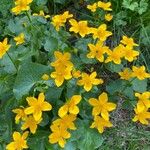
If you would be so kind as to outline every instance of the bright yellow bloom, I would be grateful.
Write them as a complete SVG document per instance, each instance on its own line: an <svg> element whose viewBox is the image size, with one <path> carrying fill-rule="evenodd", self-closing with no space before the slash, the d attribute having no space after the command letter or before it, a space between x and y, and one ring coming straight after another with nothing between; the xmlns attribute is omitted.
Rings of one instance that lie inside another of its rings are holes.
<svg viewBox="0 0 150 150"><path fill-rule="evenodd" d="M111 3L109 2L106 3L104 2L99 1L98 3L98 7L101 8L106 11L111 11L113 10L109 7L111 7Z"/></svg>
<svg viewBox="0 0 150 150"><path fill-rule="evenodd" d="M18 123L19 123L20 119L23 120L25 120L26 116L25 111L24 113L24 108L19 108L11 110L15 113L16 113L15 122Z"/></svg>
<svg viewBox="0 0 150 150"><path fill-rule="evenodd" d="M28 148L26 139L28 135L28 132L24 132L22 136L19 132L14 132L13 135L13 140L15 140L6 146L6 150L20 150L27 149Z"/></svg>
<svg viewBox="0 0 150 150"><path fill-rule="evenodd" d="M84 86L84 88L87 92L91 90L93 85L98 85L103 83L103 80L102 79L98 79L96 78L97 74L98 73L94 72L89 75L86 73L82 73L82 79L77 82L78 85L83 86Z"/></svg>
<svg viewBox="0 0 150 150"><path fill-rule="evenodd" d="M97 8L97 3L93 3L92 5L87 5L87 7L90 11L91 9L91 12L95 12Z"/></svg>
<svg viewBox="0 0 150 150"><path fill-rule="evenodd" d="M81 100L83 98L79 95L74 95L74 97L73 95L69 101L68 100L66 104L61 107L60 108L58 112L58 114L60 117L64 117L67 113L70 113L75 115L79 113L79 109L77 105Z"/></svg>
<svg viewBox="0 0 150 150"><path fill-rule="evenodd" d="M60 68L59 69L66 67L72 69L73 65L71 61L70 62L71 57L70 53L67 52L65 53L64 54L58 51L55 51L54 54L56 61L52 62L51 65L52 66L56 68Z"/></svg>
<svg viewBox="0 0 150 150"><path fill-rule="evenodd" d="M88 31L90 31L88 26L88 22L86 21L80 21L78 22L74 19L73 19L69 20L69 21L71 25L71 28L68 30L71 32L78 33L82 36L80 37L84 37L91 32Z"/></svg>
<svg viewBox="0 0 150 150"><path fill-rule="evenodd" d="M54 15L56 16L52 17L52 23L56 30L59 31L60 27L64 26L67 20L68 19L73 17L73 16L71 13L70 15L68 11L64 12L65 13L58 15Z"/></svg>
<svg viewBox="0 0 150 150"><path fill-rule="evenodd" d="M75 78L77 78L81 77L81 71L79 70L73 70L72 72L72 76Z"/></svg>
<svg viewBox="0 0 150 150"><path fill-rule="evenodd" d="M42 9L39 14L35 13L33 13L33 16L40 16L46 18L44 19L50 18L50 15L45 15L44 11Z"/></svg>
<svg viewBox="0 0 150 150"><path fill-rule="evenodd" d="M55 83L57 87L59 87L63 84L64 80L68 80L72 78L71 70L73 69L67 68L63 68L65 67L56 69L56 71L52 72L50 76L52 76L50 77L55 79Z"/></svg>
<svg viewBox="0 0 150 150"><path fill-rule="evenodd" d="M92 115L95 116L99 115L100 113L101 115L104 119L108 121L109 119L109 112L114 110L115 108L116 110L116 104L108 102L108 98L107 93L103 92L98 98L99 99L91 98L89 100L90 105L92 105L94 107L92 111Z"/></svg>
<svg viewBox="0 0 150 150"><path fill-rule="evenodd" d="M48 74L44 74L42 77L43 80L49 80L49 75Z"/></svg>
<svg viewBox="0 0 150 150"><path fill-rule="evenodd" d="M130 62L135 61L133 60L137 59L137 56L139 56L139 52L135 50L131 49L131 47L126 46L124 49L124 58Z"/></svg>
<svg viewBox="0 0 150 150"><path fill-rule="evenodd" d="M6 37L3 41L4 42L0 42L0 60L2 58L9 49L9 48L12 46L8 44L8 41Z"/></svg>
<svg viewBox="0 0 150 150"><path fill-rule="evenodd" d="M106 41L107 38L112 35L112 32L105 30L107 29L107 25L105 24L100 25L98 28L90 28L90 32L93 34L93 38L96 39L97 38L101 41L103 42Z"/></svg>
<svg viewBox="0 0 150 150"><path fill-rule="evenodd" d="M87 55L88 58L96 58L98 61L103 62L104 62L104 55L108 50L109 48L108 47L103 45L103 42L97 42L97 44L96 45L90 44L88 44L88 46L90 50L90 51Z"/></svg>
<svg viewBox="0 0 150 150"><path fill-rule="evenodd" d="M76 130L75 124L72 122L76 120L76 115L72 114L67 114L61 118L57 119L54 121L53 120L53 125L50 127L54 126L58 126L65 129L65 130L68 129L72 130Z"/></svg>
<svg viewBox="0 0 150 150"><path fill-rule="evenodd" d="M121 63L121 59L124 55L123 50L124 52L124 46L120 44L120 45L114 48L113 51L109 50L110 51L107 51L108 56L106 60L105 59L105 63L111 62L112 61L116 64L120 64Z"/></svg>
<svg viewBox="0 0 150 150"><path fill-rule="evenodd" d="M150 108L150 92L145 92L141 94L139 93L135 93L135 96L138 97L138 101L137 105L139 109L142 108L140 109L148 108L146 109Z"/></svg>
<svg viewBox="0 0 150 150"><path fill-rule="evenodd" d="M135 113L135 117L132 119L134 122L138 121L143 124L148 125L149 123L147 119L150 119L150 112L148 112L147 108L142 107L141 109L139 105L136 106L138 107L134 109Z"/></svg>
<svg viewBox="0 0 150 150"><path fill-rule="evenodd" d="M95 116L94 119L94 121L90 127L91 128L97 128L99 132L99 133L103 133L105 128L108 127L112 127L113 126L111 122L108 120L108 121L103 118L99 116Z"/></svg>
<svg viewBox="0 0 150 150"><path fill-rule="evenodd" d="M121 79L126 80L130 80L128 79L132 78L132 73L130 69L129 68L125 68L123 71L118 73L119 74Z"/></svg>
<svg viewBox="0 0 150 150"><path fill-rule="evenodd" d="M128 47L132 47L131 48L134 46L140 46L134 42L133 38L128 38L127 36L123 36L121 41L120 42Z"/></svg>
<svg viewBox="0 0 150 150"><path fill-rule="evenodd" d="M16 45L19 45L24 43L25 41L24 37L24 33L19 34L16 38L15 36L14 40L16 41Z"/></svg>
<svg viewBox="0 0 150 150"><path fill-rule="evenodd" d="M41 119L37 121L35 120L33 116L28 116L27 118L26 116L25 122L22 124L21 129L22 130L27 130L25 129L29 128L31 133L35 134L35 133L37 129L37 125L43 120Z"/></svg>
<svg viewBox="0 0 150 150"><path fill-rule="evenodd" d="M132 72L133 77L136 77L140 80L144 80L145 78L149 78L150 76L150 74L148 73L146 73L145 68L145 66L138 67L134 66L132 68L133 74Z"/></svg>
<svg viewBox="0 0 150 150"><path fill-rule="evenodd" d="M31 8L28 6L33 0L15 0L15 5L16 5L13 9L12 7L12 12L16 14L17 15L21 13L23 11L27 11Z"/></svg>
<svg viewBox="0 0 150 150"><path fill-rule="evenodd" d="M63 128L57 126L53 126L52 124L51 128L52 132L49 136L49 142L52 144L59 142L58 143L63 149L66 143L66 140L64 139L67 139L71 137L71 135L68 131Z"/></svg>
<svg viewBox="0 0 150 150"><path fill-rule="evenodd" d="M106 14L105 17L106 22L107 21L111 21L113 17L114 16L110 14Z"/></svg>
<svg viewBox="0 0 150 150"><path fill-rule="evenodd" d="M33 114L34 119L37 121L39 121L41 119L42 115L42 111L50 111L52 108L51 104L48 104L50 103L43 101L45 100L45 96L44 93L40 93L38 97L38 99L34 97L27 97L26 99L29 105L29 107L25 109L25 113L28 114L26 115Z"/></svg>

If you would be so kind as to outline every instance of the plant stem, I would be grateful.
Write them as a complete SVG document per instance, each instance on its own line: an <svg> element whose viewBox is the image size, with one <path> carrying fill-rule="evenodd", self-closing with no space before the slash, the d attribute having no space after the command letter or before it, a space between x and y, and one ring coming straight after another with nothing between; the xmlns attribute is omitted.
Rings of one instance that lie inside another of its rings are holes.
<svg viewBox="0 0 150 150"><path fill-rule="evenodd" d="M30 16L28 12L26 10L26 16L27 16L30 23L32 23L31 17Z"/></svg>

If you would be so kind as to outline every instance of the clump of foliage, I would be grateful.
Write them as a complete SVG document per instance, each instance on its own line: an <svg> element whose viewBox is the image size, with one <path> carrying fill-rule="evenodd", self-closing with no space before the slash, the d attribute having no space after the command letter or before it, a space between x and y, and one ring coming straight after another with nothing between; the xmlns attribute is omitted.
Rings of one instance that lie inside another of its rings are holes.
<svg viewBox="0 0 150 150"><path fill-rule="evenodd" d="M150 79L149 66L147 60L147 55L143 49L148 48L149 38L148 24L145 18L147 12L148 4L146 0L135 1L129 0L105 2L99 1L79 1L81 2L55 0L55 3L47 0L17 0L9 2L5 0L0 7L4 7L0 12L2 18L0 22L2 30L0 46L0 103L1 121L0 126L1 130L0 135L1 149L15 150L26 149L61 149L72 150L81 149L115 148L122 148L120 143L115 145L111 143L112 139L110 139L109 134L119 133L118 125L119 115L125 115L126 122L124 125L130 124L146 132L147 128L143 126L149 125L150 114L149 110L150 106L149 77ZM124 148L136 146L126 140ZM140 20L140 24L132 25ZM127 125L124 130L131 129ZM125 138L124 133L120 136ZM8 14L4 12L10 10ZM134 17L139 14L139 18ZM140 37L138 42L136 37ZM128 24L132 26L127 28ZM109 143L106 148L107 141Z"/></svg>

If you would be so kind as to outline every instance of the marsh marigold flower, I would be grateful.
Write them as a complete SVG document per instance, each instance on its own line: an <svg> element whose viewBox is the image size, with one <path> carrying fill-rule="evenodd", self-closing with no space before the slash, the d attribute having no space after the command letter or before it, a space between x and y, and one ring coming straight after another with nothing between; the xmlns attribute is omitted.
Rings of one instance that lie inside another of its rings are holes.
<svg viewBox="0 0 150 150"><path fill-rule="evenodd" d="M9 49L11 45L8 44L8 39L6 38L2 41L4 42L0 42L0 60L2 58Z"/></svg>
<svg viewBox="0 0 150 150"><path fill-rule="evenodd" d="M139 109L142 108L140 109L148 108L146 109L150 108L150 92L146 92L148 91L141 93L142 94L138 93L135 93L135 95L138 99L138 101L137 105Z"/></svg>
<svg viewBox="0 0 150 150"><path fill-rule="evenodd" d="M25 118L27 119L24 120L24 122L21 127L22 130L26 130L28 127L30 130L30 132L34 134L35 133L37 129L37 125L41 122L42 119L41 119L37 121L35 120L33 116L29 116Z"/></svg>
<svg viewBox="0 0 150 150"><path fill-rule="evenodd" d="M107 21L111 21L113 19L113 15L109 14L106 14L105 17L106 22Z"/></svg>
<svg viewBox="0 0 150 150"><path fill-rule="evenodd" d="M92 5L87 5L87 8L92 12L96 12L97 7L97 3L93 3Z"/></svg>
<svg viewBox="0 0 150 150"><path fill-rule="evenodd" d="M25 120L26 116L27 116L24 111L26 109L22 107L22 108L13 109L12 111L15 113L16 113L15 122L18 123L19 123L20 119L23 120Z"/></svg>
<svg viewBox="0 0 150 150"><path fill-rule="evenodd" d="M118 73L119 74L121 79L126 80L130 80L128 79L132 78L132 72L129 68L125 68L123 71Z"/></svg>
<svg viewBox="0 0 150 150"><path fill-rule="evenodd" d="M49 136L49 142L52 144L58 143L63 149L66 143L66 139L69 139L71 136L71 134L65 129L61 127L57 126L52 126L50 127L52 131L52 132Z"/></svg>
<svg viewBox="0 0 150 150"><path fill-rule="evenodd" d="M103 133L105 128L108 127L112 127L113 126L111 122L109 120L105 120L105 119L99 116L95 116L94 119L94 121L90 127L91 128L97 128L99 132L99 133Z"/></svg>
<svg viewBox="0 0 150 150"><path fill-rule="evenodd" d="M145 68L145 66L141 66L139 67L133 66L132 69L133 73L132 74L133 77L137 77L139 80L144 80L145 78L149 78L150 76L150 74L148 73L146 73Z"/></svg>
<svg viewBox="0 0 150 150"><path fill-rule="evenodd" d="M28 11L30 8L29 4L34 0L15 0L15 5L16 5L13 9L12 7L12 12L16 14L17 15L21 13L23 11Z"/></svg>
<svg viewBox="0 0 150 150"><path fill-rule="evenodd" d="M111 6L111 2L105 2L99 1L97 4L99 8L100 8L106 11L112 11L112 8L110 8Z"/></svg>
<svg viewBox="0 0 150 150"><path fill-rule="evenodd" d="M135 50L134 50L130 47L126 46L124 49L124 58L130 62L131 62L137 59L137 56L139 56L139 52Z"/></svg>
<svg viewBox="0 0 150 150"><path fill-rule="evenodd" d="M75 78L77 78L81 77L81 71L79 70L73 70L72 72L72 76Z"/></svg>
<svg viewBox="0 0 150 150"><path fill-rule="evenodd" d="M120 44L120 45L116 47L112 50L108 50L107 53L108 56L106 60L105 59L105 63L111 62L112 61L116 64L120 64L121 62L121 58L125 57L124 56L124 52L123 54L124 48L124 46Z"/></svg>
<svg viewBox="0 0 150 150"><path fill-rule="evenodd" d="M98 98L98 100L94 98L90 98L89 101L90 105L94 106L93 107L92 114L93 116L97 116L97 115L101 114L101 115L104 119L108 121L109 119L109 112L114 110L115 108L116 110L116 104L109 102L108 103L108 98L107 93L103 92Z"/></svg>
<svg viewBox="0 0 150 150"><path fill-rule="evenodd" d="M40 10L39 14L35 13L33 13L33 16L40 16L46 18L44 19L50 18L50 15L45 15L44 11L42 10Z"/></svg>
<svg viewBox="0 0 150 150"><path fill-rule="evenodd" d="M86 73L82 73L82 79L78 80L77 84L81 86L84 86L84 88L87 92L91 90L93 85L98 85L103 83L103 80L102 79L98 79L96 78L97 74L98 73L94 72L89 75Z"/></svg>
<svg viewBox="0 0 150 150"><path fill-rule="evenodd" d="M43 101L45 100L45 96L44 93L40 93L38 97L38 99L34 97L27 97L26 99L28 103L29 107L25 109L25 113L28 114L26 115L33 114L34 119L37 121L39 121L41 119L42 115L42 111L50 111L52 108L51 104L48 104L50 103Z"/></svg>
<svg viewBox="0 0 150 150"><path fill-rule="evenodd" d="M103 45L103 42L97 42L97 44L96 45L90 44L88 44L88 46L90 50L90 51L87 55L88 58L96 58L98 61L103 62L104 62L104 55L108 50L109 48L108 47Z"/></svg>
<svg viewBox="0 0 150 150"><path fill-rule="evenodd" d="M138 105L137 106L134 110L135 112L135 116L132 120L135 122L138 121L143 124L148 125L149 123L147 119L150 119L150 112L148 112L148 109L144 107L140 108L142 107Z"/></svg>
<svg viewBox="0 0 150 150"><path fill-rule="evenodd" d="M64 12L65 13L58 15L54 15L56 16L52 17L52 23L56 30L59 31L60 29L61 26L62 28L65 24L67 20L68 19L73 17L73 16L71 13L70 15L68 11Z"/></svg>
<svg viewBox="0 0 150 150"><path fill-rule="evenodd" d="M134 38L130 38L126 36L123 36L121 42L123 44L127 46L127 47L131 47L132 48L133 46L137 46L139 45L135 43L133 39Z"/></svg>
<svg viewBox="0 0 150 150"><path fill-rule="evenodd" d="M24 43L25 41L24 33L19 34L16 38L15 36L14 40L16 41L16 45L19 45Z"/></svg>
<svg viewBox="0 0 150 150"><path fill-rule="evenodd" d="M86 21L80 21L78 22L74 19L73 19L69 20L69 21L71 25L71 28L68 30L71 32L78 33L82 36L80 37L84 37L91 32L88 31L90 31L88 26L88 22Z"/></svg>
<svg viewBox="0 0 150 150"><path fill-rule="evenodd" d="M77 120L76 119L76 115L72 114L67 114L61 118L59 118L55 120L54 120L52 124L54 124L51 126L55 125L53 126L58 126L65 129L76 130L76 129L75 125L73 121Z"/></svg>
<svg viewBox="0 0 150 150"><path fill-rule="evenodd" d="M75 115L79 113L79 109L77 105L81 100L83 98L79 95L75 95L71 97L71 99L66 102L66 104L61 107L58 112L58 115L61 117L65 116L67 113L70 113Z"/></svg>
<svg viewBox="0 0 150 150"><path fill-rule="evenodd" d="M98 39L103 42L106 41L107 38L112 35L112 32L105 30L107 29L107 25L105 24L100 25L98 28L90 28L90 32L93 34L93 38L95 39L99 38Z"/></svg>
<svg viewBox="0 0 150 150"><path fill-rule="evenodd" d="M28 135L28 132L24 132L22 136L19 132L14 132L13 135L13 140L15 140L6 146L6 150L20 150L27 149L28 148L26 139Z"/></svg>

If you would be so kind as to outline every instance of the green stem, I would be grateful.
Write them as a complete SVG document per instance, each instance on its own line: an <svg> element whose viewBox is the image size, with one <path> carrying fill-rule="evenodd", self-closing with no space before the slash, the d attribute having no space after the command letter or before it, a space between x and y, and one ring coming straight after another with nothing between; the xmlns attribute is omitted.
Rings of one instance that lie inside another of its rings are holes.
<svg viewBox="0 0 150 150"><path fill-rule="evenodd" d="M28 12L26 10L26 16L27 16L30 23L32 23L31 17L30 16Z"/></svg>

